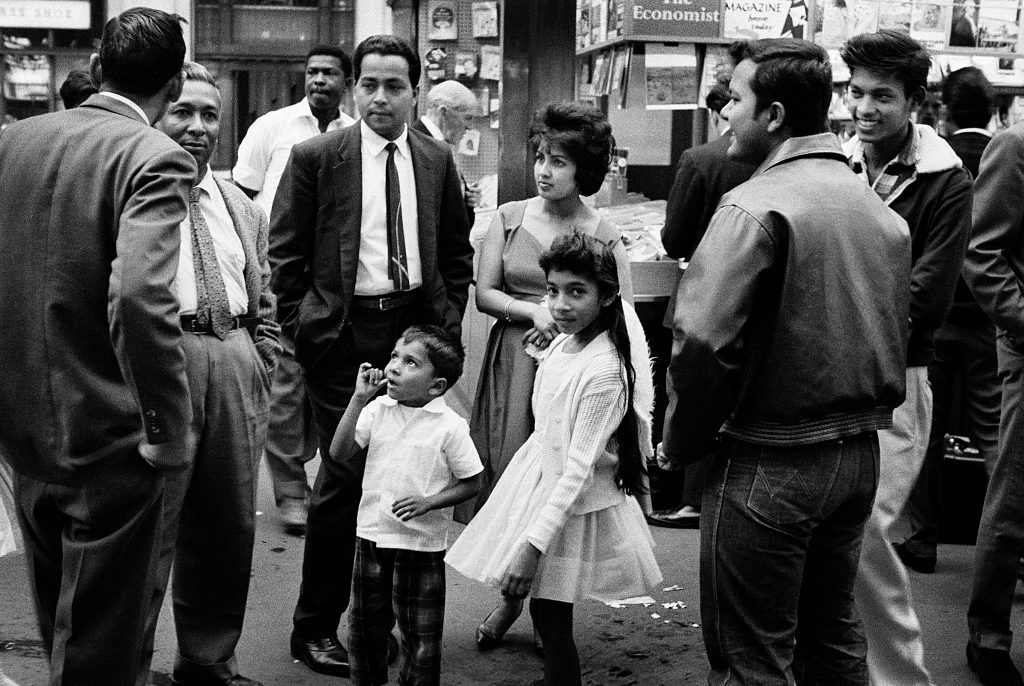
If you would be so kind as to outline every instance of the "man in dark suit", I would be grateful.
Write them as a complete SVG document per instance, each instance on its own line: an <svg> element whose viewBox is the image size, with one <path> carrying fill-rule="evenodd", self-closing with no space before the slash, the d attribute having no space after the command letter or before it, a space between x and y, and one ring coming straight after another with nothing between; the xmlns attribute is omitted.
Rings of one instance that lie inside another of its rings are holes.
<svg viewBox="0 0 1024 686"><path fill-rule="evenodd" d="M472 125L476 102L472 92L464 85L452 79L434 85L426 95L427 107L424 115L409 125L411 129L447 143L455 151L462 138ZM464 177L460 174L467 215L471 228L475 220L475 209L479 203L481 193L478 183L467 184Z"/></svg>
<svg viewBox="0 0 1024 686"><path fill-rule="evenodd" d="M272 209L270 257L280 322L285 331L294 334L297 361L302 365L324 458L314 486L308 521L302 581L291 641L292 654L320 673L348 676L348 658L335 633L349 598L361 475L327 458L332 435L351 395L359 363L383 366L402 330L414 323L434 323L459 335L472 271L472 252L458 174L451 154L443 144L408 128L421 70L419 57L405 41L391 36L372 36L358 45L354 57L354 100L363 119L356 125L294 145Z"/></svg>
<svg viewBox="0 0 1024 686"><path fill-rule="evenodd" d="M266 439L270 383L279 348L267 250L267 221L262 210L233 184L213 178L207 165L219 138L221 97L213 77L200 64L184 62L185 85L179 97L156 126L195 158L199 172L190 196L189 215L180 225L181 251L174 286L179 302L187 376L192 397L195 450L190 466L168 478L168 500L165 506L165 534L160 561L160 579L165 580L174 561L173 607L178 646L172 683L177 686L260 686L257 682L239 675L234 651L241 634L249 586L255 527L255 499L259 459ZM160 585L151 609L148 639L152 641L165 587Z"/></svg>
<svg viewBox="0 0 1024 686"><path fill-rule="evenodd" d="M937 562L938 520L942 506L942 462L945 452L945 436L953 409L959 406L962 419L958 432L969 436L990 471L996 459L1001 398L996 351L996 327L985 313L961 276L954 291L953 304L945 322L935 331L935 354L928 367L928 379L933 393L933 419L925 461L905 508L910 530L906 540L897 546L897 553L905 565L921 573L933 573ZM987 129L995 108L995 91L983 73L975 67L965 67L949 74L943 84L943 102L947 107L948 143L975 179L978 175L981 156L993 136Z"/></svg>
<svg viewBox="0 0 1024 686"><path fill-rule="evenodd" d="M156 10L136 7L110 20L104 28L99 55L92 55L92 73L101 90L77 109L29 118L11 126L0 137L0 316L0 358L3 362L0 402L0 448L15 468L18 505L44 648L50 660L51 684L131 686L141 668L144 625L155 587L166 471L180 469L189 457L191 411L176 298L172 289L179 249L179 230L196 170L193 158L152 126L181 91L185 46L178 18Z"/></svg>
<svg viewBox="0 0 1024 686"><path fill-rule="evenodd" d="M722 196L751 177L757 166L728 158L726 153L733 140L727 117L721 113L730 100L728 86L729 78L726 74L709 92L706 102L718 135L716 139L682 152L677 167L677 173L667 201L665 223L662 230L662 240L668 256L689 261L705 232ZM679 498L679 506L651 513L647 520L653 525L674 528L696 528L699 524L699 515L706 473L713 461L710 457L686 466ZM668 304L664 325L671 330L675 307L675 293ZM658 489L662 480L666 481L669 491L679 483L670 477L652 480L654 489Z"/></svg>

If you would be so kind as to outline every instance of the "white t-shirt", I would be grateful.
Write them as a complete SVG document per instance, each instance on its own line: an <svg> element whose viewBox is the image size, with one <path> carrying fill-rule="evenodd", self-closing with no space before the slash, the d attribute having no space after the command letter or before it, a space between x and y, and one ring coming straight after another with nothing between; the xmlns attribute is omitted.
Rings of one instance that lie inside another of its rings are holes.
<svg viewBox="0 0 1024 686"><path fill-rule="evenodd" d="M355 440L360 447L369 446L357 519L357 536L375 542L377 547L432 552L444 551L447 547L447 531L453 515L453 507L437 510L404 522L391 512L394 501L410 495L427 497L446 489L458 480L471 477L484 471L478 453L470 437L468 423L448 407L442 395L421 408L402 405L387 396L376 398L363 409L357 421Z"/></svg>
<svg viewBox="0 0 1024 686"><path fill-rule="evenodd" d="M319 125L308 104L308 99L304 98L301 102L265 114L252 123L238 149L238 160L232 172L234 181L247 189L258 191L253 200L264 210L269 219L278 186L292 148L296 144L320 134ZM340 111L340 117L328 123L327 132L343 128L355 123L354 119Z"/></svg>

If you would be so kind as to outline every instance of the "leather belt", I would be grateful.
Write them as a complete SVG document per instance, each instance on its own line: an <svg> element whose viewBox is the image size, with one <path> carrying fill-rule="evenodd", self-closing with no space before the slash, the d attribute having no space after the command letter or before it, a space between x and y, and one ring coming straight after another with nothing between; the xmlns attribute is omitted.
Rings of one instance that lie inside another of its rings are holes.
<svg viewBox="0 0 1024 686"><path fill-rule="evenodd" d="M200 325L197 315L193 314L179 316L182 331L187 333L202 334L213 334L212 325L208 322L206 326ZM262 318L256 317L234 317L228 329L233 330L243 328L248 330L253 333L257 326L263 322Z"/></svg>
<svg viewBox="0 0 1024 686"><path fill-rule="evenodd" d="M412 290L398 291L377 296L353 296L353 305L361 309L369 309L381 311L386 311L409 305L415 303L420 302L422 296L421 289L417 288Z"/></svg>

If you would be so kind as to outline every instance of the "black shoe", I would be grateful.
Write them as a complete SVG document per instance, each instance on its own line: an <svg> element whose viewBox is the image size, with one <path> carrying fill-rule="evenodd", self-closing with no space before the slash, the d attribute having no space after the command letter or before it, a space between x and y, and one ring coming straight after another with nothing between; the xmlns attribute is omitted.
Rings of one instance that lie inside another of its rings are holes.
<svg viewBox="0 0 1024 686"><path fill-rule="evenodd" d="M216 678L184 679L172 678L171 682L172 686L263 686L260 682L238 675L225 679Z"/></svg>
<svg viewBox="0 0 1024 686"><path fill-rule="evenodd" d="M387 640L387 664L391 665L395 663L399 655L399 645L397 640L394 635L389 633Z"/></svg>
<svg viewBox="0 0 1024 686"><path fill-rule="evenodd" d="M936 556L927 557L915 554L909 551L906 547L905 543L897 544L893 543L894 547L898 556L905 566L919 573L926 574L930 574L935 571L936 563Z"/></svg>
<svg viewBox="0 0 1024 686"><path fill-rule="evenodd" d="M312 671L323 674L348 678L350 674L349 656L346 650L340 643L336 637L331 637L315 639L306 639L293 632L290 639L291 653L294 658L306 664Z"/></svg>
<svg viewBox="0 0 1024 686"><path fill-rule="evenodd" d="M970 668L985 686L1024 686L1024 679L1011 659L1008 651L980 648L969 642L966 648L967 661Z"/></svg>
<svg viewBox="0 0 1024 686"><path fill-rule="evenodd" d="M653 526L672 528L699 528L699 511L691 506L684 506L678 509L662 510L655 511L646 517L648 523Z"/></svg>

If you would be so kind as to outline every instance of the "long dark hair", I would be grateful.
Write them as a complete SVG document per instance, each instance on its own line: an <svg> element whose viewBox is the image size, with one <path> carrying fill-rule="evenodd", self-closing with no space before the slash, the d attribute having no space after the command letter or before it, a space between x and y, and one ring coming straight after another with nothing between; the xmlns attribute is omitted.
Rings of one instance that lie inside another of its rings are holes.
<svg viewBox="0 0 1024 686"><path fill-rule="evenodd" d="M614 299L609 305L602 307L598 320L598 326L607 332L617 351L626 373L626 412L615 434L619 457L616 478L617 485L629 495L646 491L644 483L645 468L639 445L638 420L634 407L634 390L636 374L631 357L631 345L627 330L619 288L617 265L611 247L599 240L581 232L574 232L555 239L550 247L540 258L540 265L546 274L553 269L574 273L595 282L602 297L614 293Z"/></svg>

